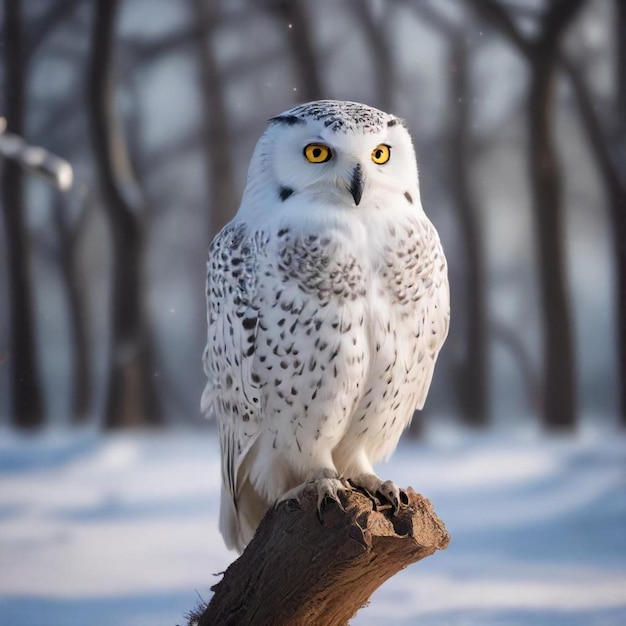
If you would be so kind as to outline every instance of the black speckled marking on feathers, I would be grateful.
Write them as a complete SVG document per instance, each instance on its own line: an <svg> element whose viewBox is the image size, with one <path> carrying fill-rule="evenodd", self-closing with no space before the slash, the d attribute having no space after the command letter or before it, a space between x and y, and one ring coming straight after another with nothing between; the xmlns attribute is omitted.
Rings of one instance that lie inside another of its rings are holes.
<svg viewBox="0 0 626 626"><path fill-rule="evenodd" d="M338 258L336 244L324 238L320 238L314 234L290 238L287 230L278 232L281 243L279 250L278 270L285 276L295 281L303 292L315 295L322 306L334 297L352 300L365 296L367 282L361 266L355 257Z"/></svg>
<svg viewBox="0 0 626 626"><path fill-rule="evenodd" d="M397 123L404 125L403 121L377 109L359 103L328 100L322 100L300 105L271 120L280 123L297 124L299 120L303 122L308 118L312 118L317 121L323 121L324 125L334 132L341 132L345 133L357 131L373 133L378 132L387 126L392 126Z"/></svg>

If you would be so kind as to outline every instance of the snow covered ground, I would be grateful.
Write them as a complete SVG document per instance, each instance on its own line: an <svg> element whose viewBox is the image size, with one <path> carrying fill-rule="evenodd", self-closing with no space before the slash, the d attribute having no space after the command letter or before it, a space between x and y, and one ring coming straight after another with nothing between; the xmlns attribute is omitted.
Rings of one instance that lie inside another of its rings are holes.
<svg viewBox="0 0 626 626"><path fill-rule="evenodd" d="M626 438L589 435L572 439L481 437L454 436L429 438L427 444L402 443L389 464L378 467L380 475L413 487L431 499L453 538L449 548L402 572L382 587L353 621L354 626L380 625L600 625L626 625ZM224 548L217 530L219 467L217 443L212 432L125 435L103 437L93 434L51 434L31 440L0 432L0 624L15 626L147 626L184 624L184 613L210 594L209 587L235 556Z"/></svg>

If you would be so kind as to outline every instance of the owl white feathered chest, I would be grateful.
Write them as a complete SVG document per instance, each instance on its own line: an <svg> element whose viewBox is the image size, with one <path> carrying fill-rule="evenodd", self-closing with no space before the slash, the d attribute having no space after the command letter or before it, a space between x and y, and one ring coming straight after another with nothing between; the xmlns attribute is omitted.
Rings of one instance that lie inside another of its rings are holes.
<svg viewBox="0 0 626 626"><path fill-rule="evenodd" d="M391 454L415 409L423 406L431 380L437 355L448 331L449 305L446 262L437 233L420 206L416 172L396 186L385 169L353 164L342 178L341 161L328 181L279 175L280 160L271 167L254 159L239 215L213 240L209 257L207 287L208 338L204 361L208 381L203 398L203 407L217 416L221 438L224 487L236 503L246 481L265 504L272 502L308 478L313 467L334 467L340 475L348 476ZM255 156L276 148L276 143L259 144ZM396 151L402 155L402 141Z"/></svg>

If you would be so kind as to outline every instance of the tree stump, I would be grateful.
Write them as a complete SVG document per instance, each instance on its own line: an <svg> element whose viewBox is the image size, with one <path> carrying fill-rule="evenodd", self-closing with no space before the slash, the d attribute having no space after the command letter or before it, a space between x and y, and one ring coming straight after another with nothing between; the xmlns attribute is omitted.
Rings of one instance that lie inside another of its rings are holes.
<svg viewBox="0 0 626 626"><path fill-rule="evenodd" d="M325 503L320 516L317 511L315 494L306 494L299 503L293 501L283 502L267 512L253 539L239 559L230 565L220 582L213 587L214 595L207 607L189 614L189 626L304 626L344 626L380 585L405 567L447 547L449 536L443 524L435 514L429 501L409 488L407 492L409 503L395 515L391 506L381 506L359 491L351 490L343 497L344 511L334 502Z"/></svg>

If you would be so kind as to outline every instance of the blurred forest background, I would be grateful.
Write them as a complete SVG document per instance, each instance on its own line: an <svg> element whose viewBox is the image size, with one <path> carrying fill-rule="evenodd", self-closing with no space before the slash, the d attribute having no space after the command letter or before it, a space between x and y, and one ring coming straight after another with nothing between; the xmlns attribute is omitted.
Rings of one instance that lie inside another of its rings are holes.
<svg viewBox="0 0 626 626"><path fill-rule="evenodd" d="M405 117L417 150L424 208L440 232L449 260L452 296L452 324L425 411L414 420L413 434L437 420L496 428L539 423L552 430L574 429L586 423L616 430L626 422L626 1L610 0L3 0L0 15L0 114L7 120L0 144L0 426L23 429L81 425L99 428L206 424L198 410L204 381L200 361L205 339L204 262L210 239L236 212L252 150L268 118L303 101L326 98L361 101ZM75 183L66 192L24 169L6 143L17 136L62 157L72 165Z"/></svg>

